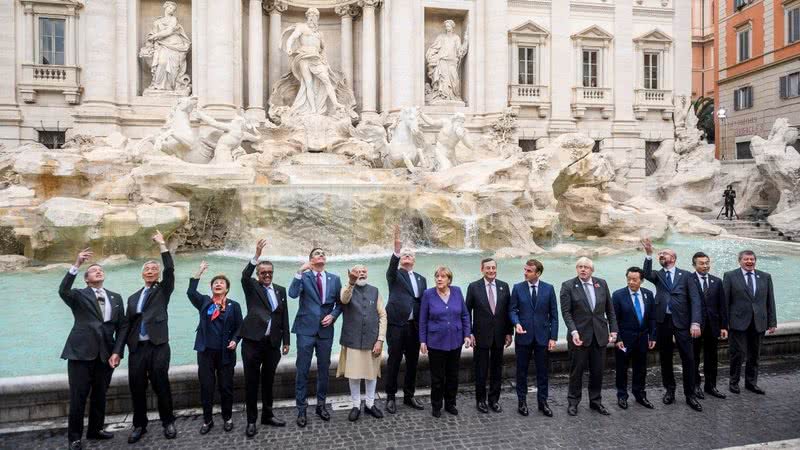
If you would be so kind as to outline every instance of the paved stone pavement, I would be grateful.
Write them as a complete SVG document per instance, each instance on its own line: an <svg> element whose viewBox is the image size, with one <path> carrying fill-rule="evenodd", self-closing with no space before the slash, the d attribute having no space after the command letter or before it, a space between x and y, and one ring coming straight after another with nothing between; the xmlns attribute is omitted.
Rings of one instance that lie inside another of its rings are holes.
<svg viewBox="0 0 800 450"><path fill-rule="evenodd" d="M768 392L764 397L743 390L741 395L728 394L727 400L707 399L703 401L704 413L694 412L681 401L669 406L662 405L658 374L654 372L648 375L649 398L656 406L656 410L648 410L633 402L626 412L617 407L612 373L606 373L603 399L612 415L605 417L589 410L585 392L577 418L566 414L566 380L562 375L551 381L550 404L556 416L548 419L536 411L526 418L516 413L516 397L511 384L507 382L501 399L502 413L481 414L476 411L471 386L462 385L458 400L459 416L455 417L445 412L439 420L431 416L427 397L425 411L414 411L400 404L398 413L379 420L363 415L357 423L347 421L347 409L335 410L331 422L323 422L309 409L309 424L303 431L294 425L295 409L289 408L277 409L277 415L288 421L288 427L280 429L261 426L255 438L247 439L244 435L245 418L241 410L234 413L235 429L230 433L224 433L220 417L216 416L216 427L206 437L198 434L202 419L196 415L181 416L176 423L179 433L177 440L164 439L159 422L151 422L147 435L136 445L126 444L130 424L116 424L120 429L113 440L101 443L84 440L84 449L136 449L268 448L276 446L281 449L306 448L422 449L489 448L505 449L514 448L536 449L543 448L595 449L614 448L647 449L719 448L798 438L800 434L800 359L763 368L759 384ZM57 449L66 447L66 429L56 429L0 434L0 449ZM529 395L529 405L536 407L535 393ZM727 387L727 379L720 379L720 388Z"/></svg>

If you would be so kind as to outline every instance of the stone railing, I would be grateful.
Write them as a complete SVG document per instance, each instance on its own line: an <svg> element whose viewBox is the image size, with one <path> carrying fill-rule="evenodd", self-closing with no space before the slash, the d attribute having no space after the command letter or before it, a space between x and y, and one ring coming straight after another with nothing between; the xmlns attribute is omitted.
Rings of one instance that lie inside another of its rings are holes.
<svg viewBox="0 0 800 450"><path fill-rule="evenodd" d="M549 91L549 87L542 85L513 84L509 86L509 100L510 106L530 106L537 107L539 112L540 117L545 118L550 104Z"/></svg>
<svg viewBox="0 0 800 450"><path fill-rule="evenodd" d="M637 119L644 119L648 110L661 110L663 120L669 120L673 111L673 96L671 90L657 89L635 89L634 112Z"/></svg>
<svg viewBox="0 0 800 450"><path fill-rule="evenodd" d="M49 91L62 93L65 97L66 102L70 104L75 104L79 103L82 89L80 85L80 68L75 66L50 65L32 64L22 64L22 78L19 84L19 88L22 99L26 103L35 103L37 94L39 92Z"/></svg>
<svg viewBox="0 0 800 450"><path fill-rule="evenodd" d="M573 114L576 118L582 118L586 109L601 109L603 119L608 119L613 111L613 105L612 88L584 87L580 86L573 88L573 100L572 104Z"/></svg>

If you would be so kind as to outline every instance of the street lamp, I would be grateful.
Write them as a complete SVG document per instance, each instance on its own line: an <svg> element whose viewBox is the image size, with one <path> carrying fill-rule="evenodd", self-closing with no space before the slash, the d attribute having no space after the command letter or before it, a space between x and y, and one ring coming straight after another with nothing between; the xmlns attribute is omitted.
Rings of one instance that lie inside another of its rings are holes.
<svg viewBox="0 0 800 450"><path fill-rule="evenodd" d="M727 159L726 156L727 155L725 143L726 143L725 139L727 136L727 111L724 107L720 107L717 111L717 117L720 123L720 132L721 159Z"/></svg>

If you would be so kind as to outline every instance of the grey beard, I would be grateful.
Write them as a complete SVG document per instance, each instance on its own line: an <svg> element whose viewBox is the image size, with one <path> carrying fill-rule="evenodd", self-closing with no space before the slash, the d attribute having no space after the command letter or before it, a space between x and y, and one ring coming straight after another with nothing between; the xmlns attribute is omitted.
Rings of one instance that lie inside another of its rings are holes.
<svg viewBox="0 0 800 450"><path fill-rule="evenodd" d="M364 277L363 279L360 279L356 280L356 285L362 287L366 285L367 285L367 281Z"/></svg>

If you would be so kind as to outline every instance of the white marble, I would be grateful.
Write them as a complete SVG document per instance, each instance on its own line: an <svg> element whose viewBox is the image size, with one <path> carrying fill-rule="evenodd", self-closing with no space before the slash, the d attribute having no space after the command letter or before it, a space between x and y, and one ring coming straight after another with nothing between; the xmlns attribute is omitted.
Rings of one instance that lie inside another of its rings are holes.
<svg viewBox="0 0 800 450"><path fill-rule="evenodd" d="M191 79L187 74L187 55L191 47L191 42L175 15L178 7L174 1L167 1L163 3L164 15L153 22L151 31L145 36L145 45L139 50L139 56L150 69L152 77L151 83L144 91L144 95L166 95L187 96L191 91Z"/></svg>

